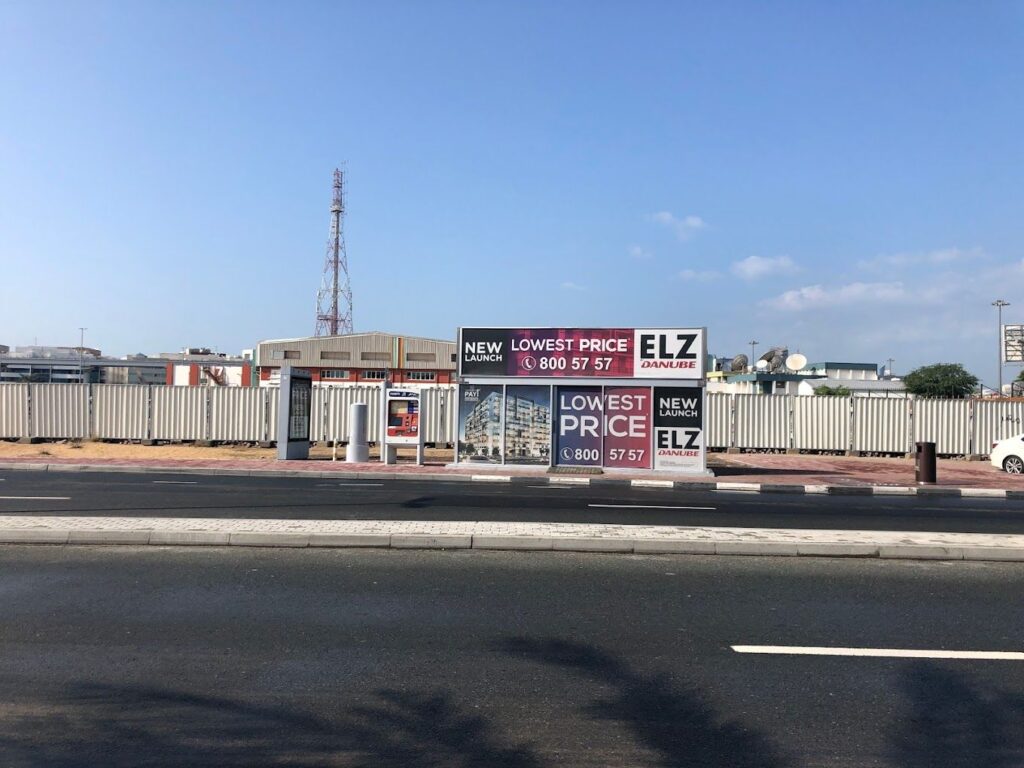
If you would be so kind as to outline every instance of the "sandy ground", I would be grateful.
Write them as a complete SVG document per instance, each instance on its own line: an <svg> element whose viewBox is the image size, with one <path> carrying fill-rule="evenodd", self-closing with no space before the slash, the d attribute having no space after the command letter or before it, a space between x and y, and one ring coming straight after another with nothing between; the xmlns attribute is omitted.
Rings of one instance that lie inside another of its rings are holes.
<svg viewBox="0 0 1024 768"><path fill-rule="evenodd" d="M68 441L28 444L0 441L0 460L7 458L45 458L80 460L89 459L124 459L205 460L276 460L276 450L238 445L226 445L211 447L201 447L185 444L173 444L149 446L91 441L74 442ZM425 458L429 461L453 461L453 449L428 449ZM324 446L313 446L310 457L328 459L332 457L332 449ZM371 448L369 457L379 459L379 450ZM345 457L345 447L338 447L338 460ZM412 450L402 450L399 457L404 459L406 454L412 454Z"/></svg>

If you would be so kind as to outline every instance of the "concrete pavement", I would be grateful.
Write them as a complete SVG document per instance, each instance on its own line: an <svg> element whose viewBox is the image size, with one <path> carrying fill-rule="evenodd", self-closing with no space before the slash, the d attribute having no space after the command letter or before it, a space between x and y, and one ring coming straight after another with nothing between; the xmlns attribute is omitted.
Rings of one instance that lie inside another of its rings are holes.
<svg viewBox="0 0 1024 768"><path fill-rule="evenodd" d="M0 516L0 544L113 544L175 546L246 546L303 548L481 549L547 551L610 552L633 554L693 554L858 557L940 560L1024 561L1024 535L780 529L543 523L355 520L303 520L39 516Z"/></svg>

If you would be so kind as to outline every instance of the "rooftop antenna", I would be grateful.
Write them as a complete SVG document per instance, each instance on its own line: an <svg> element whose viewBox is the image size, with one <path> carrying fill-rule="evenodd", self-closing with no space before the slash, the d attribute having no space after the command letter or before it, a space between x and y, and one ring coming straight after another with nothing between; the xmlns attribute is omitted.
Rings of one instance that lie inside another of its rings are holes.
<svg viewBox="0 0 1024 768"><path fill-rule="evenodd" d="M342 225L344 216L344 184L342 170L335 168L333 176L333 190L330 231L321 286L317 294L317 308L315 336L353 334L352 294Z"/></svg>

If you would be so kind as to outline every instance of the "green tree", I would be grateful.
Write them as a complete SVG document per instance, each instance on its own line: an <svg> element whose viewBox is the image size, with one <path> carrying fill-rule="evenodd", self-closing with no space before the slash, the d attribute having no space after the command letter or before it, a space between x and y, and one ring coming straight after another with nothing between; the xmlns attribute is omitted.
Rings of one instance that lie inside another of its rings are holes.
<svg viewBox="0 0 1024 768"><path fill-rule="evenodd" d="M815 395L826 396L846 397L851 394L851 390L844 386L838 386L834 387L826 385L822 385L814 388Z"/></svg>
<svg viewBox="0 0 1024 768"><path fill-rule="evenodd" d="M903 380L908 392L915 395L927 397L946 397L963 398L975 391L978 385L978 379L963 368L961 364L941 363L918 368L906 375Z"/></svg>

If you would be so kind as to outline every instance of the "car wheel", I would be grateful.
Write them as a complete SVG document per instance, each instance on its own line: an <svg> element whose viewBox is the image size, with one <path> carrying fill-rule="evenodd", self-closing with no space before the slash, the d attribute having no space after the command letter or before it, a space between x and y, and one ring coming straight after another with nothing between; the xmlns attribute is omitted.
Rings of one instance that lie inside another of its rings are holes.
<svg viewBox="0 0 1024 768"><path fill-rule="evenodd" d="M1024 459L1017 456L1008 456L1003 463L1003 467L1006 472L1012 474L1020 474L1024 473Z"/></svg>

